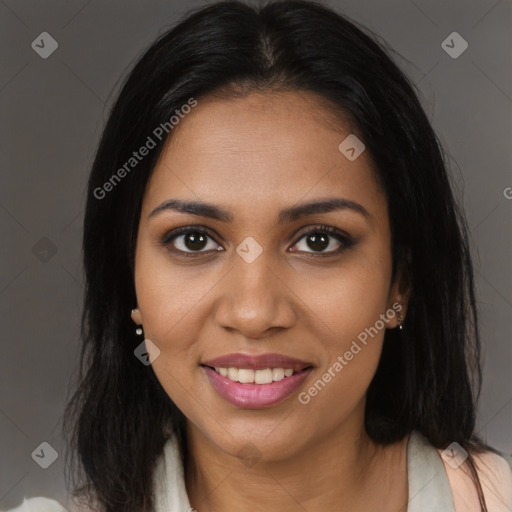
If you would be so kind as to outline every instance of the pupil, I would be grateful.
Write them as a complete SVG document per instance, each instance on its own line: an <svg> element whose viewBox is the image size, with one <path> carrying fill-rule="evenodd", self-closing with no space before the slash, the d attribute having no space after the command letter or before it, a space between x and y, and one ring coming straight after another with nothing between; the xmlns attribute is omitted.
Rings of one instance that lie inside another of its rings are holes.
<svg viewBox="0 0 512 512"><path fill-rule="evenodd" d="M324 234L312 234L308 236L308 245L313 249L321 251L325 249L328 245L328 237Z"/></svg>
<svg viewBox="0 0 512 512"><path fill-rule="evenodd" d="M206 237L204 234L200 233L190 233L185 236L185 245L190 249L195 250L204 248L205 243L206 241ZM197 245L193 245L195 244L199 244L199 246Z"/></svg>

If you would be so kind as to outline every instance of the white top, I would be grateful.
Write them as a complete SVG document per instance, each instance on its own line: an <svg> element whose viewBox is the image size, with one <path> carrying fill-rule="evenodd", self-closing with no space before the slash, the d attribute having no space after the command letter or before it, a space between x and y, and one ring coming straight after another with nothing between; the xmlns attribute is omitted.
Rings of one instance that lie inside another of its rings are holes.
<svg viewBox="0 0 512 512"><path fill-rule="evenodd" d="M475 486L472 481L461 468L457 468L457 458L442 457L442 450L436 450L420 432L414 431L410 437L407 448L407 466L409 489L409 501L407 512L480 512L480 507ZM155 512L192 512L187 493L176 438L172 435L165 444L163 453L158 460L154 475L155 491ZM512 512L512 456L504 454L500 456L487 452L486 454L474 456L478 469L489 512ZM66 508L54 500L41 497L25 499L20 506L5 512L76 512L84 510L77 508Z"/></svg>

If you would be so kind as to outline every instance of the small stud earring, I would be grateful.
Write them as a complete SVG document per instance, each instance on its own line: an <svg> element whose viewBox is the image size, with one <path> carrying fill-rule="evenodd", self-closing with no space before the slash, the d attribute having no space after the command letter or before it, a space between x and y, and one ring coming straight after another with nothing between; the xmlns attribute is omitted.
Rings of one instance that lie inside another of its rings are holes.
<svg viewBox="0 0 512 512"><path fill-rule="evenodd" d="M137 327L135 331L137 335L142 335L143 331L142 327ZM133 321L133 316L137 309L132 309L131 312L132 319Z"/></svg>
<svg viewBox="0 0 512 512"><path fill-rule="evenodd" d="M403 330L403 325L402 323L404 318L402 314L400 312L398 315L399 329L402 330Z"/></svg>

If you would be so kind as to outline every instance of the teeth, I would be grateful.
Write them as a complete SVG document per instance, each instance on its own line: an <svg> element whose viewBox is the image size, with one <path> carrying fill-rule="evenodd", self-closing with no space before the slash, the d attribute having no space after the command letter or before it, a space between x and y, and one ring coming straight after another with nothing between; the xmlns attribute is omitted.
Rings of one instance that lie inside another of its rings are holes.
<svg viewBox="0 0 512 512"><path fill-rule="evenodd" d="M253 383L255 378L255 371L251 369L239 369L238 372L238 381L242 383Z"/></svg>
<svg viewBox="0 0 512 512"><path fill-rule="evenodd" d="M238 368L230 367L229 369L228 367L228 372L227 376L230 380L237 381L238 381L239 368L238 370Z"/></svg>
<svg viewBox="0 0 512 512"><path fill-rule="evenodd" d="M231 367L227 368L219 367L215 367L215 371L221 375L228 378L233 381L243 383L269 384L274 381L279 381L294 374L294 369L274 368L259 369L257 370Z"/></svg>
<svg viewBox="0 0 512 512"><path fill-rule="evenodd" d="M257 370L255 371L254 382L257 384L268 384L272 382L273 380L272 369L268 368L266 369Z"/></svg>
<svg viewBox="0 0 512 512"><path fill-rule="evenodd" d="M284 369L280 368L274 368L272 371L272 377L273 381L278 381L282 380L285 376L285 372Z"/></svg>

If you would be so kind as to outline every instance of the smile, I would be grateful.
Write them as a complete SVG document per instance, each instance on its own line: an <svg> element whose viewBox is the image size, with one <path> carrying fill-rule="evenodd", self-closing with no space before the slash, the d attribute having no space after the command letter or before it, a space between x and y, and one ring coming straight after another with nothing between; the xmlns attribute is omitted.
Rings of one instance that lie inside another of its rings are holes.
<svg viewBox="0 0 512 512"><path fill-rule="evenodd" d="M210 383L217 393L228 402L237 407L254 409L274 405L284 400L296 391L313 369L313 365L307 362L277 354L266 354L259 356L252 356L244 354L232 354L204 362L200 364Z"/></svg>

